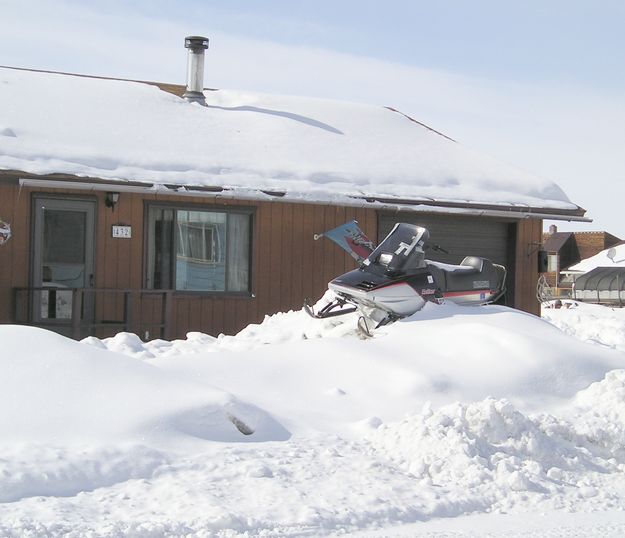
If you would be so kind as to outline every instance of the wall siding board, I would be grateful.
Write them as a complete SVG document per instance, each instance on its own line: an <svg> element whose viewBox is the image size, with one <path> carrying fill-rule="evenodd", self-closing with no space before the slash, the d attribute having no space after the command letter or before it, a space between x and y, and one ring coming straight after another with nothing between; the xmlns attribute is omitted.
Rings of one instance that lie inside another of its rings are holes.
<svg viewBox="0 0 625 538"><path fill-rule="evenodd" d="M236 300L230 299L224 299L224 327L223 332L226 334L234 334L237 332L236 319L236 312L239 307L240 302Z"/></svg>
<svg viewBox="0 0 625 538"><path fill-rule="evenodd" d="M540 305L536 297L536 285L538 278L538 252L542 237L542 221L525 219L518 222L517 227L517 237L515 267L515 307L536 315L540 315Z"/></svg>
<svg viewBox="0 0 625 538"><path fill-rule="evenodd" d="M250 293L255 298L248 301L247 312L248 316L247 319L255 323L259 321L259 312L258 308L259 302L257 297L258 293L259 271L260 243L259 225L258 225L261 208L256 208L256 212L252 218L252 248Z"/></svg>
<svg viewBox="0 0 625 538"><path fill-rule="evenodd" d="M257 321L261 320L265 313L269 311L270 281L272 277L271 270L271 255L269 238L271 233L271 205L263 204L259 209L257 216L257 232L256 236L258 253L258 261L256 275L256 285L255 289L257 308Z"/></svg>
<svg viewBox="0 0 625 538"><path fill-rule="evenodd" d="M143 224L144 220L143 201L139 195L133 194L131 197L131 214L129 223L132 228L132 236L129 242L130 247L129 260L129 287L134 288L138 288L142 287L143 277Z"/></svg>
<svg viewBox="0 0 625 538"><path fill-rule="evenodd" d="M324 239L325 249L325 256L326 262L325 267L327 268L326 279L326 284L335 277L342 273L339 264L344 251L333 242L327 239ZM331 230L344 223L344 222L341 216L341 208L337 206L327 206L325 209L326 216L325 231Z"/></svg>
<svg viewBox="0 0 625 538"><path fill-rule="evenodd" d="M189 332L201 332L201 315L202 299L196 296L190 297L188 302L189 304L189 322L186 330Z"/></svg>
<svg viewBox="0 0 625 538"><path fill-rule="evenodd" d="M281 267L280 289L281 295L281 300L278 310L288 310L293 308L292 288L293 276L293 204L282 204L281 232L282 236L280 265Z"/></svg>
<svg viewBox="0 0 625 538"><path fill-rule="evenodd" d="M214 328L212 332L213 336L217 336L223 332L225 335L225 321L224 317L225 311L224 299L217 298L213 300L213 326Z"/></svg>
<svg viewBox="0 0 625 538"><path fill-rule="evenodd" d="M303 254L306 241L303 235L304 226L303 205L299 204L293 204L293 210L291 242L291 274L292 278L291 285L291 295L290 300L291 308L298 309L302 307L301 301L303 301L304 294L303 289L303 281L305 272L304 267Z"/></svg>
<svg viewBox="0 0 625 538"><path fill-rule="evenodd" d="M282 300L282 275L283 271L282 248L282 217L283 211L282 204L275 202L271 203L271 221L270 244L270 259L271 267L269 309L270 314L278 312L281 308Z"/></svg>
<svg viewBox="0 0 625 538"><path fill-rule="evenodd" d="M212 326L213 328L213 301L211 300L202 299L201 304L201 332L204 332L213 335Z"/></svg>
<svg viewBox="0 0 625 538"><path fill-rule="evenodd" d="M314 215L315 207L309 204L304 204L302 208L302 225L303 229L302 240L302 246L303 250L301 271L302 277L302 295L304 299L317 300L313 295L313 276L315 269L313 266L314 260L314 252L315 244L319 241L314 241Z"/></svg>
<svg viewBox="0 0 625 538"><path fill-rule="evenodd" d="M313 302L317 301L325 291L325 268L324 264L325 240L314 241L313 252L313 258L312 262L313 266L312 283L312 298ZM324 206L314 206L313 221L313 234L320 234L326 231L325 226Z"/></svg>
<svg viewBox="0 0 625 538"><path fill-rule="evenodd" d="M340 272L344 273L354 268L353 258L346 253L341 257L342 262L342 266ZM351 207L344 207L344 222L349 222L356 219L356 213L355 208Z"/></svg>

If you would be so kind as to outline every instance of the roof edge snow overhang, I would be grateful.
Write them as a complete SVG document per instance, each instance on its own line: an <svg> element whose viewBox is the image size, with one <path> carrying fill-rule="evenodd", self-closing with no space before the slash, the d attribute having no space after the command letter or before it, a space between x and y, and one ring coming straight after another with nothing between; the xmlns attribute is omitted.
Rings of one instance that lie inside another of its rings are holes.
<svg viewBox="0 0 625 538"><path fill-rule="evenodd" d="M399 211L408 211L429 212L503 218L516 220L528 218L584 222L593 222L590 218L584 217L585 209L578 207L572 210L518 205L504 205L480 203L443 201L431 199L407 199L363 196L341 195L317 198L309 197L293 192L289 192L247 188L232 188L217 186L185 185L122 180L103 179L56 173L47 175L38 175L16 171L1 170L0 181L18 183L21 187L42 188L57 188L88 191L110 191L197 197L215 197L225 199L240 199L266 201L278 201L288 203L304 203L324 205L340 205Z"/></svg>

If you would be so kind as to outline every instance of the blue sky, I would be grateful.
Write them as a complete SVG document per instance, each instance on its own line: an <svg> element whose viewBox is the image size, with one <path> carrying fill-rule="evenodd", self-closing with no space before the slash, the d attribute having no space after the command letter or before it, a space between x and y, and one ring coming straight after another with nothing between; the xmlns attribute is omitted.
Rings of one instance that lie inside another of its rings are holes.
<svg viewBox="0 0 625 538"><path fill-rule="evenodd" d="M625 138L624 2L616 1L413 1L199 1L80 2L76 0L32 1L3 0L3 16L0 22L0 64L183 83L185 75L185 52L182 46L184 35L199 34L211 37L205 80L206 86L317 96L394 106L475 149L557 182L574 202L586 208L595 222L589 225L561 223L559 229L605 229L625 239L625 223L620 217L622 200L625 196L625 160L622 155Z"/></svg>
<svg viewBox="0 0 625 538"><path fill-rule="evenodd" d="M383 1L361 0L325 1L321 0L259 1L232 0L219 2L194 0L180 4L161 1L132 4L137 13L153 17L166 16L183 23L193 20L202 22L201 26L230 34L299 46L324 48L394 62L480 76L508 78L515 80L563 80L575 83L623 88L625 80L622 51L623 42L622 29L625 18L625 2L605 0L600 2L563 0L513 2L509 1ZM116 2L120 10L127 2Z"/></svg>

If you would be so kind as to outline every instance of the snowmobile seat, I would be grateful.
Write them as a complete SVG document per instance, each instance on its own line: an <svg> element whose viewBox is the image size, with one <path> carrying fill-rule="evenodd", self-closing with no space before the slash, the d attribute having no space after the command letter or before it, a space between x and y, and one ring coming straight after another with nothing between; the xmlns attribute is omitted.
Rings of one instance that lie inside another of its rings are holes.
<svg viewBox="0 0 625 538"><path fill-rule="evenodd" d="M470 267L475 270L471 272L481 272L483 268L484 259L476 256L467 256L461 261L460 265L463 266Z"/></svg>
<svg viewBox="0 0 625 538"><path fill-rule="evenodd" d="M447 289L449 291L472 290L489 288L495 289L501 279L498 271L490 260L473 256L468 256L461 262L460 267L465 267L469 270L447 272L445 273Z"/></svg>

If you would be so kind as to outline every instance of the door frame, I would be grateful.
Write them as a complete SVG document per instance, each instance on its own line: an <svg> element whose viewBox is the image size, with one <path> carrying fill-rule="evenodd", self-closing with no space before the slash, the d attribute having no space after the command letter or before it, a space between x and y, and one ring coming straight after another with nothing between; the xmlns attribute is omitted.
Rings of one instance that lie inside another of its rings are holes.
<svg viewBox="0 0 625 538"><path fill-rule="evenodd" d="M85 251L85 269L90 265L92 269L90 273L85 271L85 279L84 288L94 287L89 281L88 274L93 274L93 284L96 280L98 201L97 196L83 196L71 194L65 194L38 192L32 194L31 203L31 242L29 256L30 261L29 278L29 285L33 287L39 287L43 285L42 274L41 262L42 224L39 219L39 212L42 201L50 201L60 209L72 210L71 204L75 204L75 210L82 210L86 208L87 219L86 224L87 229L85 240L88 247ZM44 322L50 325L70 325L71 319L52 319L42 318L40 312L39 293L34 292L29 302L30 320L36 324ZM94 306L95 300L93 294L85 294L83 301L83 319L90 319L94 317L95 310ZM91 226L93 236L89 237L89 230ZM65 208L58 207L65 204Z"/></svg>

